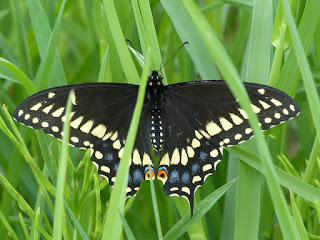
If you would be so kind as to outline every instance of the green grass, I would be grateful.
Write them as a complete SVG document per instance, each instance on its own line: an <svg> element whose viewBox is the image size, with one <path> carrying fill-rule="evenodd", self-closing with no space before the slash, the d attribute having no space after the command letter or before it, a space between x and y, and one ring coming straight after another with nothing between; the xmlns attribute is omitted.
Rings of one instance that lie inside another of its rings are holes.
<svg viewBox="0 0 320 240"><path fill-rule="evenodd" d="M11 0L0 2L0 97L2 105L0 111L0 239L108 239L296 239L320 239L320 182L319 178L320 160L320 105L319 92L320 50L320 4L319 0L297 1L280 0L277 6L268 0L197 1L193 0L159 0L147 1L138 0L68 1ZM249 113L251 126L257 136L246 143L225 150L223 160L215 174L209 177L196 194L194 214L192 219L186 199L164 196L161 181L143 182L137 196L124 200L129 156L132 148L139 117L145 83L149 68L141 68L135 55L130 52L125 39L130 39L152 69L159 69L161 62L165 62L185 40L191 42L163 70L166 83L171 83L204 79L225 79L243 107ZM41 89L61 85L96 81L103 82L125 82L141 84L140 102L132 122L124 155L114 189L97 175L88 153L66 146L66 138L62 143L49 136L16 123L11 119L11 113L22 100ZM257 124L257 119L249 106L248 98L240 81L255 82L274 86L295 97L301 108L301 114L293 120L262 133Z"/></svg>

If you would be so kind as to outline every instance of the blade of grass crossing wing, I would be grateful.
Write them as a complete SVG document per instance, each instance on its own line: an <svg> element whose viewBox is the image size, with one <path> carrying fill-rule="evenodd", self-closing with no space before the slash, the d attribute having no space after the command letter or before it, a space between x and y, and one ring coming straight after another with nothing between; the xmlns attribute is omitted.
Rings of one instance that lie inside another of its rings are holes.
<svg viewBox="0 0 320 240"><path fill-rule="evenodd" d="M62 229L65 224L66 219L64 219L64 196L66 180L67 165L68 151L68 147L70 131L70 115L72 107L72 98L74 98L74 92L72 89L69 94L68 100L66 106L66 120L63 125L63 131L64 133L62 139L62 145L60 157L58 174L57 179L55 203L54 215L53 230L53 239L62 239Z"/></svg>
<svg viewBox="0 0 320 240"><path fill-rule="evenodd" d="M128 180L129 162L130 157L133 149L135 138L139 123L140 116L144 99L148 73L150 63L149 52L146 59L146 63L141 79L141 84L139 88L136 106L130 126L125 145L123 156L120 162L118 171L116 175L116 181L111 195L109 207L107 211L106 218L104 223L102 239L119 239L121 232L121 219L118 212L119 210L123 215L125 198L125 192Z"/></svg>
<svg viewBox="0 0 320 240"><path fill-rule="evenodd" d="M270 154L263 134L258 124L258 120L257 116L250 107L250 101L248 95L240 81L239 76L235 68L224 47L213 32L210 31L210 27L206 20L192 0L183 0L184 5L197 28L205 43L211 56L215 61L220 70L222 75L227 82L232 92L239 100L240 106L247 112L250 125L256 137L256 141L258 149L262 157L264 158L263 165L266 175L267 182L269 189L273 189L271 195L275 209L281 225L284 228L281 228L284 237L290 239L299 239L295 225L291 216L283 194L278 183Z"/></svg>
<svg viewBox="0 0 320 240"><path fill-rule="evenodd" d="M261 174L257 171L243 162L239 162L239 167L236 209L235 229L234 238L238 239L253 240L257 238L259 229L261 184ZM266 84L268 79L270 60L270 43L273 23L272 20L272 2L268 1L258 2L260 1L254 1L249 46L249 52L246 75L246 81L251 82L256 82ZM247 149L254 149L254 146L249 142L243 146Z"/></svg>
<svg viewBox="0 0 320 240"><path fill-rule="evenodd" d="M153 180L152 173L153 172L149 171L151 195L152 201L154 212L156 224L158 236L158 239L161 240L163 239L161 226L159 212L157 202L155 191L154 184ZM151 166L149 166L149 169L151 169Z"/></svg>
<svg viewBox="0 0 320 240"><path fill-rule="evenodd" d="M215 191L207 197L201 201L198 205L194 207L194 213L192 218L190 218L190 214L185 215L185 216L170 229L164 237L163 239L166 240L173 239L177 239L189 229L193 224L197 223L200 218L204 216L211 208L225 193L229 188L236 180L232 180L232 181L226 184Z"/></svg>

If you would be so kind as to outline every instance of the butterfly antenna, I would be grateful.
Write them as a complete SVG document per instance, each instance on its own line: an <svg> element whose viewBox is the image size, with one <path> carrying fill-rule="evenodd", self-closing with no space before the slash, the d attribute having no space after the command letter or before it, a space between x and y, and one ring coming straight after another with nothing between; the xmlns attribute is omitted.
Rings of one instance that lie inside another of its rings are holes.
<svg viewBox="0 0 320 240"><path fill-rule="evenodd" d="M161 63L159 72L160 71L161 71L162 68L164 68L164 66L174 58L176 54L180 51L183 46L188 44L190 43L186 41L186 42L183 43L179 48L171 57L168 61L163 64Z"/></svg>
<svg viewBox="0 0 320 240"><path fill-rule="evenodd" d="M141 54L138 52L132 43L129 39L124 40L129 43L131 46L133 50L134 48L134 50L141 60L145 63L145 61ZM152 71L151 67L150 70Z"/></svg>

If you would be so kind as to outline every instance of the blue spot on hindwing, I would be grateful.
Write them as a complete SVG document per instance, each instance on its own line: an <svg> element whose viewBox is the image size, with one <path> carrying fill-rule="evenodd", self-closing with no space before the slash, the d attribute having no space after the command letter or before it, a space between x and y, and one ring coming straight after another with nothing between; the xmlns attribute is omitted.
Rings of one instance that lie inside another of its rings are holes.
<svg viewBox="0 0 320 240"><path fill-rule="evenodd" d="M117 172L119 167L119 164L115 164L113 168L114 171Z"/></svg>
<svg viewBox="0 0 320 240"><path fill-rule="evenodd" d="M177 170L173 170L170 175L169 180L170 183L173 183L180 182L179 176L179 172Z"/></svg>
<svg viewBox="0 0 320 240"><path fill-rule="evenodd" d="M142 181L143 177L141 170L137 169L136 168L133 172L133 182L136 184L138 184Z"/></svg>
<svg viewBox="0 0 320 240"><path fill-rule="evenodd" d="M199 158L201 161L205 161L207 159L208 155L208 154L202 151L201 150Z"/></svg>
<svg viewBox="0 0 320 240"><path fill-rule="evenodd" d="M111 153L107 153L104 157L104 159L108 162L112 162L114 159L114 155Z"/></svg>
<svg viewBox="0 0 320 240"><path fill-rule="evenodd" d="M182 174L181 181L182 179L182 183L186 184L190 182L190 176L189 172L185 172Z"/></svg>
<svg viewBox="0 0 320 240"><path fill-rule="evenodd" d="M192 175L194 175L199 171L200 167L198 163L196 163L192 165Z"/></svg>

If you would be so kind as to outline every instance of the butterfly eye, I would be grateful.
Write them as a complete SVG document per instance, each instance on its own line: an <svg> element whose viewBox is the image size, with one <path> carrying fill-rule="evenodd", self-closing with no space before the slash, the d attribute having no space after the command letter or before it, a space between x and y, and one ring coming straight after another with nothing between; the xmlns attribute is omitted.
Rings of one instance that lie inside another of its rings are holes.
<svg viewBox="0 0 320 240"><path fill-rule="evenodd" d="M166 181L167 179L167 174L165 170L160 170L159 172L158 170L157 177L157 178L161 180L162 181Z"/></svg>
<svg viewBox="0 0 320 240"><path fill-rule="evenodd" d="M152 179L155 179L155 175L154 171L149 169L149 170L148 169L145 173L145 178L146 180L150 180L150 172L149 171L151 171L152 177Z"/></svg>

